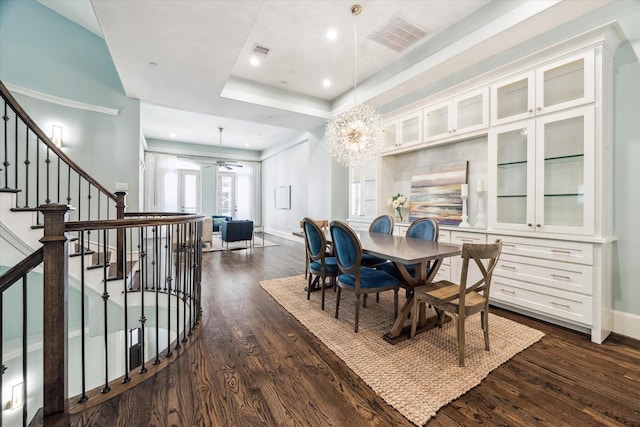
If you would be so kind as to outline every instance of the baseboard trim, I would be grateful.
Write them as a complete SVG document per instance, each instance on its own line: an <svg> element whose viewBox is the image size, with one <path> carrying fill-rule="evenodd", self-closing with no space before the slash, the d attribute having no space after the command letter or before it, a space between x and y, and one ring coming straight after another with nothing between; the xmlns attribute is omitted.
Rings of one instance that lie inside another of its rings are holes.
<svg viewBox="0 0 640 427"><path fill-rule="evenodd" d="M612 330L615 333L639 340L640 340L640 315L633 314L614 310L612 310L613 325Z"/></svg>
<svg viewBox="0 0 640 427"><path fill-rule="evenodd" d="M265 233L285 239L298 242L304 242L302 241L304 240L299 237L295 236L290 232L284 232L279 230L268 228L265 227Z"/></svg>

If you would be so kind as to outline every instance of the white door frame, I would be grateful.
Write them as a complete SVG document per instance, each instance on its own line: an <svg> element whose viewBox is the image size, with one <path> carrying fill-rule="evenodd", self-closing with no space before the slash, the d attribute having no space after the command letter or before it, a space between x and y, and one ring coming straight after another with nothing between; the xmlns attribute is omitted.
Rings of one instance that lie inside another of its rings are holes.
<svg viewBox="0 0 640 427"><path fill-rule="evenodd" d="M200 213L202 204L201 201L201 174L199 170L192 170L180 169L179 172L178 199L181 212L192 213ZM187 197L194 195L185 189L186 185L195 185L195 206L186 206L189 204L193 204L192 201L188 201ZM193 179L190 178L195 176L195 184L193 183Z"/></svg>
<svg viewBox="0 0 640 427"><path fill-rule="evenodd" d="M237 174L230 172L225 172L218 170L217 183L216 210L219 215L227 215L232 217L235 219L237 212L236 194L237 186ZM228 200L223 202L223 185L227 184L230 179L230 190L228 190Z"/></svg>

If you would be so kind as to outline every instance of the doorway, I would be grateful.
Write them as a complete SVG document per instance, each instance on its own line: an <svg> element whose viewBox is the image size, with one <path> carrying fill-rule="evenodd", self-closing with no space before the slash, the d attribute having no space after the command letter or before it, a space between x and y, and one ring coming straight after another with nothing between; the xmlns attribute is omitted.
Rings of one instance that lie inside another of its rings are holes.
<svg viewBox="0 0 640 427"><path fill-rule="evenodd" d="M181 169L179 176L179 192L178 196L181 208L181 212L186 213L196 213L201 212L200 181L200 171L192 170L187 170Z"/></svg>
<svg viewBox="0 0 640 427"><path fill-rule="evenodd" d="M222 215L230 216L235 218L237 212L236 195L236 188L237 184L236 179L236 174L228 172L219 172L218 175L217 201L218 213Z"/></svg>

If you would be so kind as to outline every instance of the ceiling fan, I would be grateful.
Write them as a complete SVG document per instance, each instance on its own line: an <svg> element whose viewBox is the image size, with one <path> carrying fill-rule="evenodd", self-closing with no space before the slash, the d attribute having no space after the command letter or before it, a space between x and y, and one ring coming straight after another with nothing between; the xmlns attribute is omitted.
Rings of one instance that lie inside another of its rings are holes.
<svg viewBox="0 0 640 427"><path fill-rule="evenodd" d="M234 167L241 167L244 165L238 164L230 163L223 159L222 158L222 134L223 128L219 126L220 138L220 142L219 157L216 161L215 163L219 168L223 167L229 170L231 170L233 166Z"/></svg>

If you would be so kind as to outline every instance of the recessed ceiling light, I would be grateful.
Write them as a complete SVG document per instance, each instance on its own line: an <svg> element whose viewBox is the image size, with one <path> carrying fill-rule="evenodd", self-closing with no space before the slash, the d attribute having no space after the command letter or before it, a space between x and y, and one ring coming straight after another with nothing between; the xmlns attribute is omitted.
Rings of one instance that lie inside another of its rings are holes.
<svg viewBox="0 0 640 427"><path fill-rule="evenodd" d="M324 79L322 84L323 84L324 87L330 87L331 85L331 81L328 79Z"/></svg>
<svg viewBox="0 0 640 427"><path fill-rule="evenodd" d="M171 133L170 136L172 138L176 138L176 134L175 133Z"/></svg>
<svg viewBox="0 0 640 427"><path fill-rule="evenodd" d="M337 37L337 32L336 30L332 28L327 31L326 36L328 40L335 40Z"/></svg>
<svg viewBox="0 0 640 427"><path fill-rule="evenodd" d="M255 56L251 56L249 61L251 65L256 66L258 66L260 63L259 59Z"/></svg>
<svg viewBox="0 0 640 427"><path fill-rule="evenodd" d="M249 143L245 143L245 146L248 147L251 145Z"/></svg>

